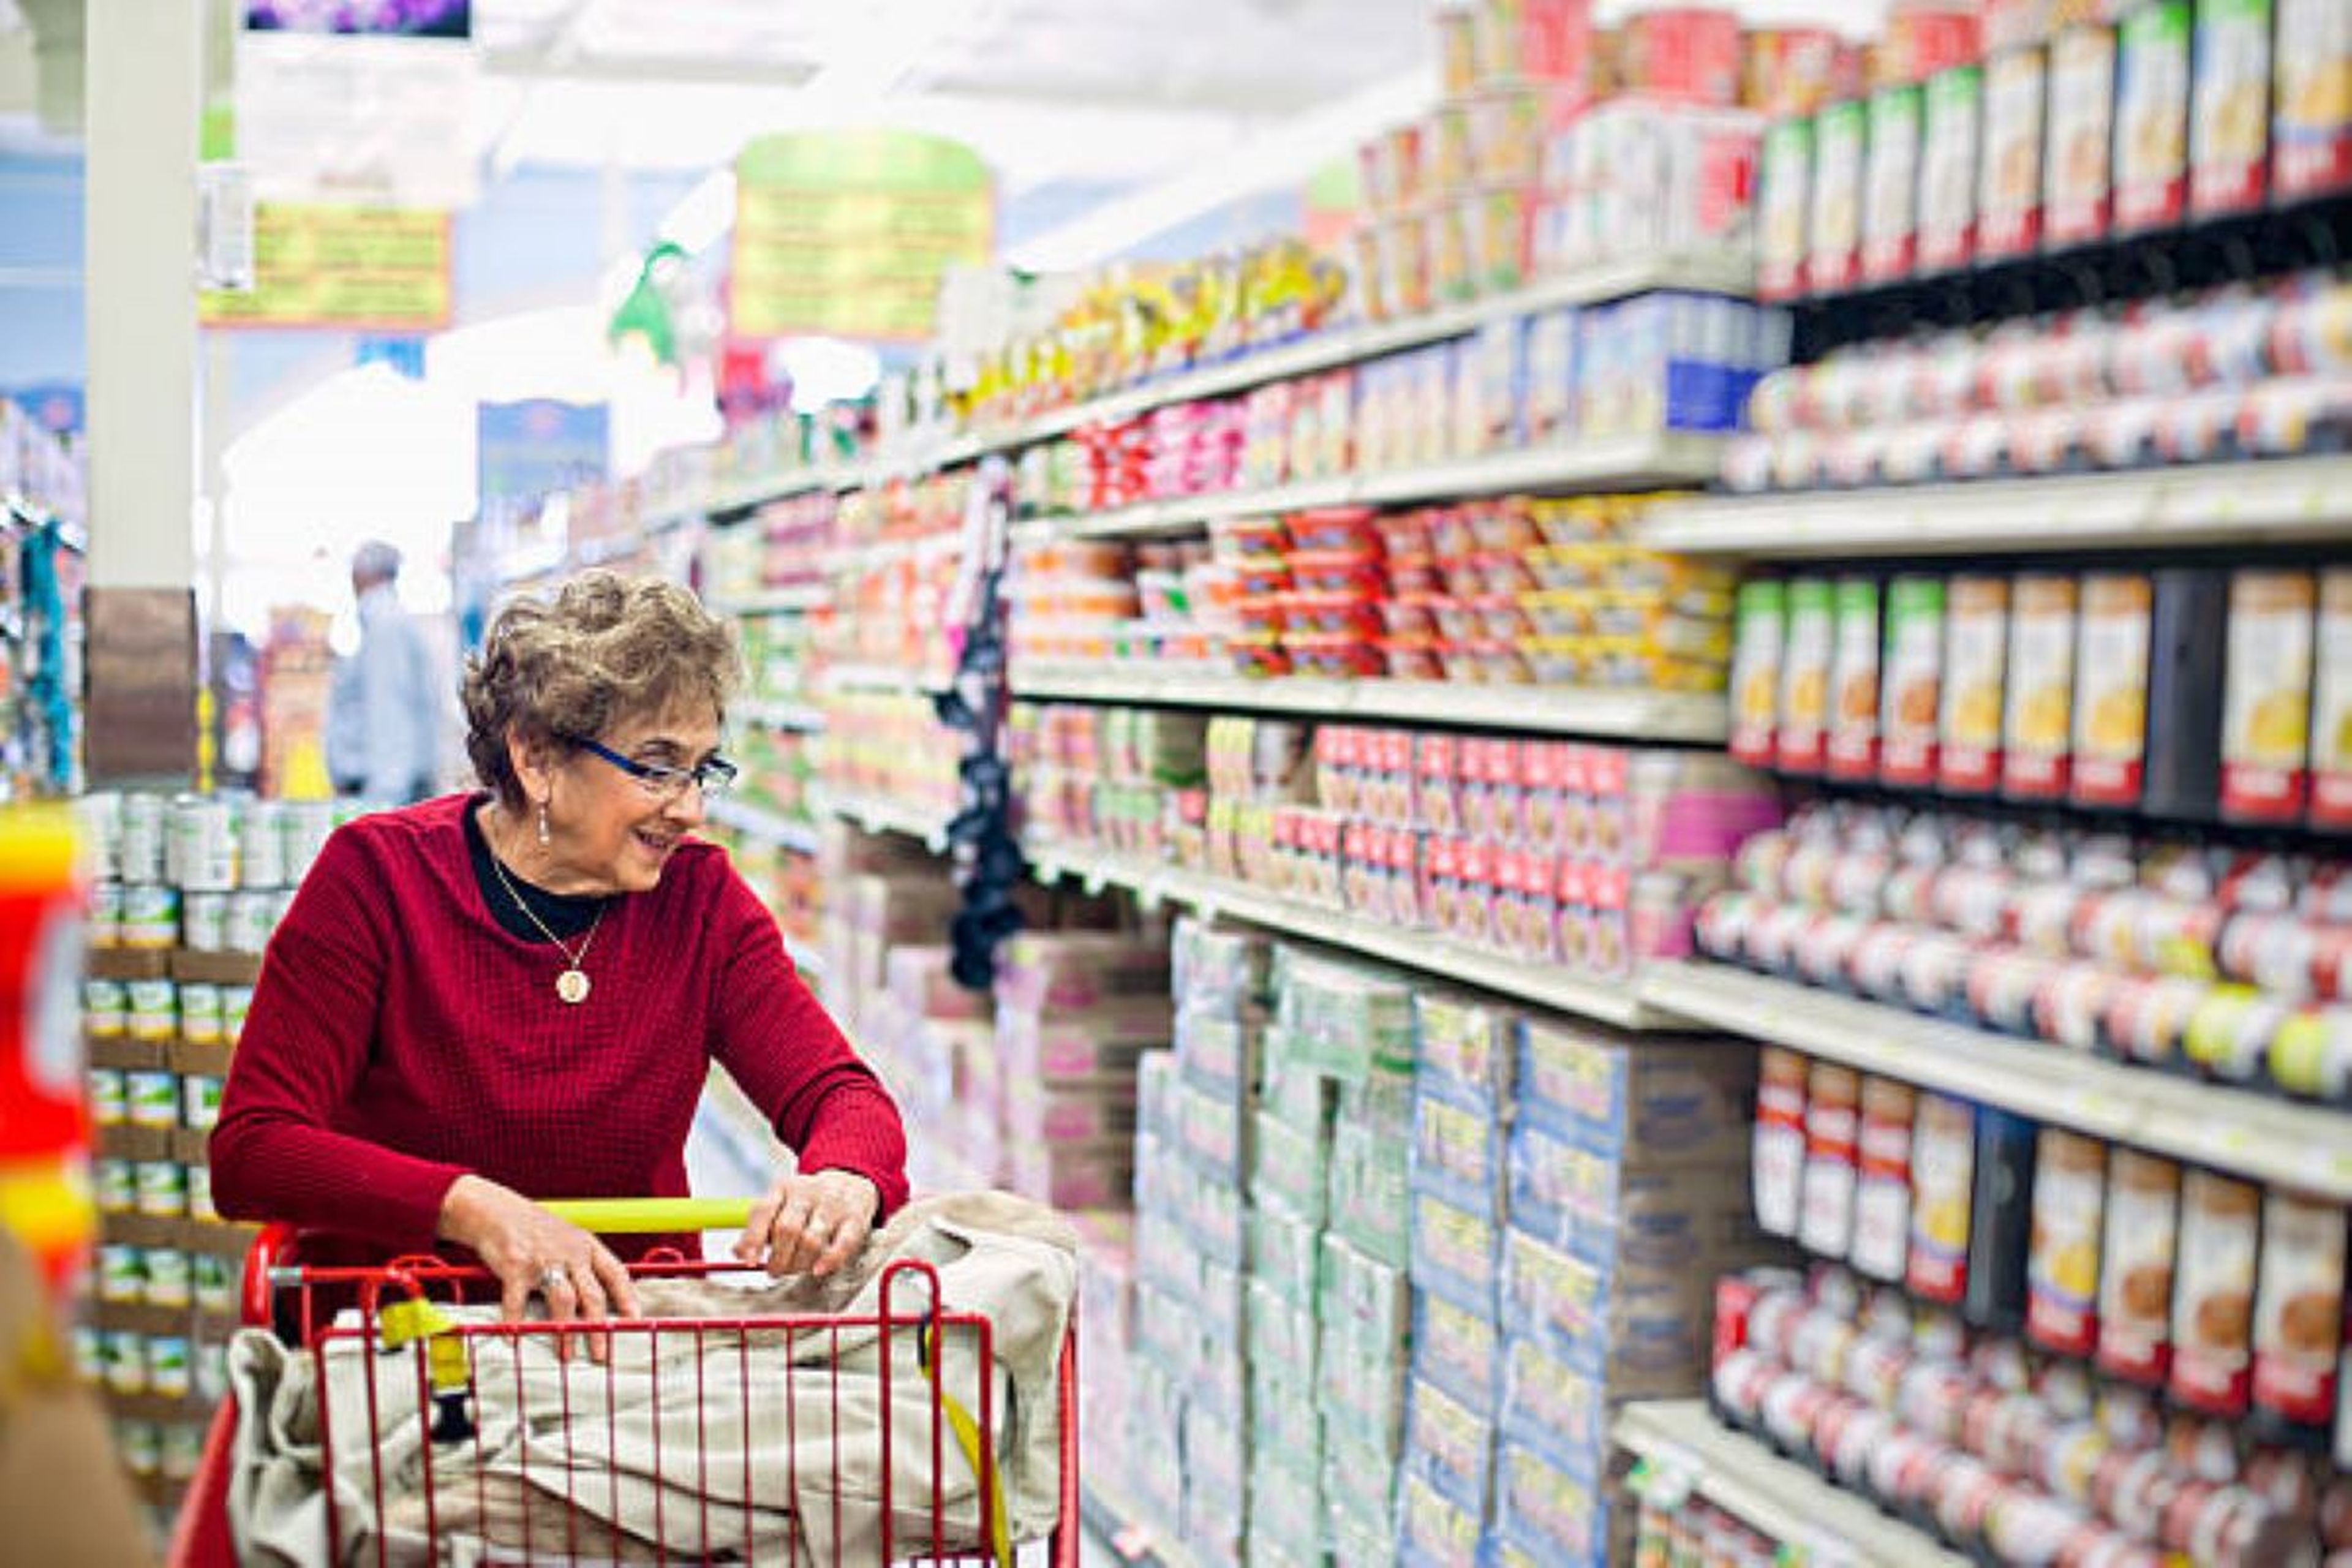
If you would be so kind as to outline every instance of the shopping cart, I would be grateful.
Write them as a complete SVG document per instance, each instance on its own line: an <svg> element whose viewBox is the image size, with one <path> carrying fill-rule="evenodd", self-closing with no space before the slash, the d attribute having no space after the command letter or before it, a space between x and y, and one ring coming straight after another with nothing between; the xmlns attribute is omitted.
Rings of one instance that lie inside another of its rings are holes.
<svg viewBox="0 0 2352 1568"><path fill-rule="evenodd" d="M303 1266L299 1235L278 1226L257 1238L244 1268L242 1319L307 1352L318 1377L321 1474L358 1474L372 1528L360 1561L505 1563L779 1562L791 1566L901 1562L1013 1568L999 1454L992 1323L940 1300L940 1276L922 1261L893 1261L872 1313L618 1321L594 1325L609 1340L600 1361L581 1354L579 1325L493 1322L443 1310L497 1301L498 1283L487 1271L423 1256L369 1268ZM497 1400L516 1428L567 1436L593 1425L600 1376L605 1413L621 1409L620 1380L642 1370L652 1402L652 1451L629 1454L632 1498L651 1497L651 1514L625 1519L617 1420L607 1424L603 1465L572 1463L537 1479L488 1463L474 1419ZM169 1568L234 1568L228 1503L237 1414L231 1399L217 1412L173 1536ZM666 1234L741 1228L751 1205L740 1200L617 1200L547 1205L597 1234ZM1058 1352L1054 1401L1059 1436L1054 1522L1044 1546L1046 1568L1076 1568L1079 1559L1075 1310ZM691 1280L741 1269L658 1252L628 1268L639 1280ZM366 1431L338 1430L339 1404L326 1394L331 1357L362 1384ZM782 1405L784 1472L751 1462L754 1426L772 1434ZM326 1540L341 1539L338 1487L325 1486ZM685 1382L691 1409L661 1414L662 1391ZM874 1347L870 1365L842 1370L844 1344ZM878 1483L878 1498L844 1491L845 1470ZM951 1510L942 1493L950 1474L973 1492ZM795 1365L814 1365L827 1397L812 1398ZM945 1372L958 1335L968 1381ZM559 1335L575 1359L547 1374ZM398 1543L383 1526L392 1509L405 1509ZM388 1439L413 1461L387 1466ZM355 1468L351 1444L367 1445L367 1460ZM828 1353L795 1359L819 1342Z"/></svg>

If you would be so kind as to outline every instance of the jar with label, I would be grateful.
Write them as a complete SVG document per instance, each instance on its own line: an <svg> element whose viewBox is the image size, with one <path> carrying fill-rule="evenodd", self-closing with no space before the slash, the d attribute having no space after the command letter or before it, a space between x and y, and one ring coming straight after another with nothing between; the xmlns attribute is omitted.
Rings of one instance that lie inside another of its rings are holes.
<svg viewBox="0 0 2352 1568"><path fill-rule="evenodd" d="M1781 679L1775 760L1782 771L1816 773L1822 770L1829 720L1828 701L1834 640L1834 602L1832 585L1823 579L1801 579L1787 584L1787 634L1780 671Z"/></svg>
<svg viewBox="0 0 2352 1568"><path fill-rule="evenodd" d="M101 1302L130 1303L142 1300L144 1288L143 1261L141 1248L107 1242L97 1248L97 1289Z"/></svg>
<svg viewBox="0 0 2352 1568"><path fill-rule="evenodd" d="M128 1037L145 1042L166 1042L178 1032L177 992L173 983L167 979L143 979L131 982L126 989Z"/></svg>
<svg viewBox="0 0 2352 1568"><path fill-rule="evenodd" d="M120 881L93 882L89 890L87 925L89 944L92 949L111 950L123 945L125 891Z"/></svg>
<svg viewBox="0 0 2352 1568"><path fill-rule="evenodd" d="M164 1218L184 1217L187 1208L187 1168L173 1161L139 1162L134 1170L138 1212L142 1215Z"/></svg>
<svg viewBox="0 0 2352 1568"><path fill-rule="evenodd" d="M191 1358L190 1341L184 1335L167 1335L149 1338L145 1347L148 1388L152 1394L164 1398L185 1398L191 1385Z"/></svg>
<svg viewBox="0 0 2352 1568"><path fill-rule="evenodd" d="M1792 1237L1797 1234L1804 1166L1807 1064L1804 1058L1778 1047L1764 1047L1760 1051L1757 1116L1752 1152L1753 1200L1759 1228L1769 1235Z"/></svg>
<svg viewBox="0 0 2352 1568"><path fill-rule="evenodd" d="M210 1253L196 1253L192 1258L192 1296L197 1310L215 1315L232 1314L237 1310L240 1284L238 1267L231 1260Z"/></svg>
<svg viewBox="0 0 2352 1568"><path fill-rule="evenodd" d="M215 952L226 950L229 907L232 895L223 892L190 892L183 896L183 942L190 951Z"/></svg>
<svg viewBox="0 0 2352 1568"><path fill-rule="evenodd" d="M163 1427L162 1434L160 1472L166 1480L181 1484L193 1479L202 1467L206 1429L191 1423L182 1423Z"/></svg>
<svg viewBox="0 0 2352 1568"><path fill-rule="evenodd" d="M1914 1295L1931 1302L1957 1305L1965 1295L1975 1177L1975 1110L1968 1102L1933 1094L1921 1094L1916 1110L1912 1146L1914 1188L1906 1285Z"/></svg>
<svg viewBox="0 0 2352 1568"><path fill-rule="evenodd" d="M2079 1357L2091 1355L2098 1342L2097 1308L2106 1178L2106 1148L2100 1141L2053 1127L2041 1131L2035 1170L2028 1280L2026 1335L2039 1345L2062 1354Z"/></svg>
<svg viewBox="0 0 2352 1568"><path fill-rule="evenodd" d="M191 1272L187 1254L170 1248L146 1248L142 1254L142 1265L144 1278L143 1300L151 1306L173 1309L186 1308L191 1302Z"/></svg>
<svg viewBox="0 0 2352 1568"><path fill-rule="evenodd" d="M1957 577L1950 583L1944 656L1937 783L1946 789L1971 793L1990 792L2001 776L2001 742L2009 627L2010 584L1999 577Z"/></svg>
<svg viewBox="0 0 2352 1568"><path fill-rule="evenodd" d="M132 1126L167 1130L179 1126L179 1087L176 1075L167 1071L138 1071L125 1076L126 1117Z"/></svg>
<svg viewBox="0 0 2352 1568"><path fill-rule="evenodd" d="M1878 585L1869 579L1842 579L1835 584L1833 645L1831 665L1831 708L1824 765L1831 777L1862 782L1874 781L1879 770L1879 732L1882 633Z"/></svg>
<svg viewBox="0 0 2352 1568"><path fill-rule="evenodd" d="M248 1015L253 994L252 988L244 986L227 986L222 988L222 1037L225 1043L235 1046L240 1038Z"/></svg>
<svg viewBox="0 0 2352 1568"><path fill-rule="evenodd" d="M95 1068L89 1071L86 1078L89 1117L93 1124L101 1127L121 1125L127 1119L127 1087L124 1073L111 1069Z"/></svg>
<svg viewBox="0 0 2352 1568"><path fill-rule="evenodd" d="M1776 580L1759 579L1744 584L1738 592L1731 688L1733 695L1729 749L1733 756L1751 765L1769 768L1774 761L1779 725L1787 601L1787 585Z"/></svg>
<svg viewBox="0 0 2352 1568"><path fill-rule="evenodd" d="M117 1394L136 1394L145 1391L147 1375L144 1337L135 1332L108 1330L100 1343L107 1386Z"/></svg>
<svg viewBox="0 0 2352 1568"><path fill-rule="evenodd" d="M225 951L257 955L263 952L278 917L280 894L273 891L247 889L228 896L223 938Z"/></svg>
<svg viewBox="0 0 2352 1568"><path fill-rule="evenodd" d="M2251 1335L2261 1213L2261 1192L2254 1185L2200 1171L2189 1171L2183 1179L2177 1282L2170 1318L2173 1358L2168 1385L2172 1397L2185 1407L2231 1419L2245 1413L2251 1390Z"/></svg>
<svg viewBox="0 0 2352 1568"><path fill-rule="evenodd" d="M1932 784L1936 780L1941 733L1937 726L1943 705L1945 591L1943 580L1936 577L1898 577L1886 587L1886 654L1884 663L1879 721L1880 776L1887 784Z"/></svg>
<svg viewBox="0 0 2352 1568"><path fill-rule="evenodd" d="M179 939L180 894L177 889L162 884L135 884L127 886L124 892L121 946L149 951L172 948Z"/></svg>
<svg viewBox="0 0 2352 1568"><path fill-rule="evenodd" d="M121 836L118 842L121 880L129 885L152 885L163 883L165 802L163 796L146 791L124 794L121 805Z"/></svg>
<svg viewBox="0 0 2352 1568"><path fill-rule="evenodd" d="M2221 766L2221 805L2224 816L2245 823L2292 822L2302 817L2307 797L2316 588L2311 574L2296 571L2243 570L2232 574L2229 594Z"/></svg>
<svg viewBox="0 0 2352 1568"><path fill-rule="evenodd" d="M286 854L286 806L276 801L247 801L244 805L238 837L239 880L245 888L268 889L282 887L288 883Z"/></svg>
<svg viewBox="0 0 2352 1568"><path fill-rule="evenodd" d="M1862 1089L1859 1169L1851 1261L1858 1273L1897 1284L1905 1277L1908 1255L1912 1191L1911 1144L1916 1094L1909 1086L1892 1079L1865 1079Z"/></svg>
<svg viewBox="0 0 2352 1568"><path fill-rule="evenodd" d="M2345 1345L2347 1216L2341 1206L2273 1190L2265 1196L2255 1310L2252 1397L2257 1409L2291 1427L2323 1431L2337 1414L2339 1366Z"/></svg>
<svg viewBox="0 0 2352 1568"><path fill-rule="evenodd" d="M181 1079L182 1125L194 1131L208 1131L217 1123L226 1080L215 1076L190 1074Z"/></svg>
<svg viewBox="0 0 2352 1568"><path fill-rule="evenodd" d="M1853 1236L1854 1191L1858 1173L1859 1077L1852 1068L1817 1060L1809 1068L1806 1111L1806 1153L1798 1235L1801 1246L1820 1256L1838 1259L1848 1256Z"/></svg>
<svg viewBox="0 0 2352 1568"><path fill-rule="evenodd" d="M2002 792L2014 799L2063 799L2070 784L2077 628L2076 585L2071 577L2027 574L2015 581L2008 653Z"/></svg>
<svg viewBox="0 0 2352 1568"><path fill-rule="evenodd" d="M235 807L226 798L182 797L172 807L170 856L176 880L184 892L229 892L237 886L236 824Z"/></svg>
<svg viewBox="0 0 2352 1568"><path fill-rule="evenodd" d="M213 1201L209 1164L200 1163L186 1166L186 1182L188 1192L188 1211L191 1217L205 1221L217 1221L220 1217Z"/></svg>
<svg viewBox="0 0 2352 1568"><path fill-rule="evenodd" d="M194 1358L194 1384L198 1396L209 1404L215 1404L226 1396L230 1387L226 1343L220 1342L199 1341Z"/></svg>
<svg viewBox="0 0 2352 1568"><path fill-rule="evenodd" d="M130 1162L110 1158L102 1158L93 1162L91 1168L93 1200L100 1213L106 1215L121 1215L134 1212L136 1207L136 1189L132 1167Z"/></svg>
<svg viewBox="0 0 2352 1568"><path fill-rule="evenodd" d="M2126 234L2168 226L2181 220L2187 208L2192 36L2189 0L2149 0L2125 16L2119 28L2115 112L2114 208L2116 229Z"/></svg>

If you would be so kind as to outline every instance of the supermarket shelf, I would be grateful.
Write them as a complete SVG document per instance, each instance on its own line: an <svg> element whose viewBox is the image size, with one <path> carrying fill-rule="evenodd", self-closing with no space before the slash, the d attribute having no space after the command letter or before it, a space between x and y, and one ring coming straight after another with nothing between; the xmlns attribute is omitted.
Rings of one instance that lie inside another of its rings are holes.
<svg viewBox="0 0 2352 1568"><path fill-rule="evenodd" d="M2282 1100L2074 1053L2056 1046L2019 1040L1718 965L1667 963L1646 970L1641 994L1647 1005L1704 1024L2261 1182L2282 1184L2336 1201L2352 1200L2352 1113Z"/></svg>
<svg viewBox="0 0 2352 1568"><path fill-rule="evenodd" d="M748 723L772 730L808 732L822 731L825 727L825 715L821 709L809 704L780 700L751 700L738 704L736 710Z"/></svg>
<svg viewBox="0 0 2352 1568"><path fill-rule="evenodd" d="M823 797L822 809L831 815L857 825L869 834L893 833L919 839L936 852L944 848L950 816L914 804L878 797L829 792Z"/></svg>
<svg viewBox="0 0 2352 1568"><path fill-rule="evenodd" d="M1311 678L1256 679L1150 665L1056 663L1016 666L1013 676L1016 695L1024 699L1116 702L1249 711L1312 714L1328 718L1454 724L1528 731L1719 744L1727 735L1727 709L1721 697L1648 691L1499 686L1373 679L1349 681Z"/></svg>
<svg viewBox="0 0 2352 1568"><path fill-rule="evenodd" d="M824 584L803 584L746 595L713 598L709 606L715 613L742 616L798 613L822 607L833 602L833 592Z"/></svg>
<svg viewBox="0 0 2352 1568"><path fill-rule="evenodd" d="M1423 932L1391 927L1225 879L1107 853L1088 847L1032 842L1024 848L1041 880L1074 878L1091 891L1108 885L1128 888L1147 907L1163 901L1185 905L1208 915L1223 915L1630 1030L1668 1027L1677 1021L1643 1000L1634 983L1581 977L1554 965L1509 959Z"/></svg>
<svg viewBox="0 0 2352 1568"><path fill-rule="evenodd" d="M1095 1477L1081 1479L1081 1515L1101 1538L1118 1563L1128 1568L1192 1568L1192 1559L1177 1542L1162 1538L1160 1529L1144 1521L1140 1510L1115 1489Z"/></svg>
<svg viewBox="0 0 2352 1568"><path fill-rule="evenodd" d="M2032 479L1996 480L1739 498L1721 497L1659 507L1639 525L1643 542L1660 549L1768 558L1850 557L1857 554L1911 555L2352 540L2352 457L2339 455Z"/></svg>
<svg viewBox="0 0 2352 1568"><path fill-rule="evenodd" d="M1004 449L1055 437L1091 424L1121 421L1166 405L1239 392L1266 383L1332 369L1467 335L1488 322L1563 306L1600 302L1660 289L1743 294L1753 286L1753 258L1732 251L1719 251L1602 264L1538 283L1530 288L1440 309L1402 321L1340 329L1168 377L1049 414L987 437L985 448Z"/></svg>
<svg viewBox="0 0 2352 1568"><path fill-rule="evenodd" d="M861 575L910 560L920 562L954 554L961 548L962 530L950 528L917 537L879 541L835 552L828 570L835 578Z"/></svg>
<svg viewBox="0 0 2352 1568"><path fill-rule="evenodd" d="M914 697L931 695L931 689L921 683L915 673L898 665L838 664L827 668L821 679L824 690L838 692L862 692Z"/></svg>
<svg viewBox="0 0 2352 1568"><path fill-rule="evenodd" d="M1703 483L1718 474L1724 439L1716 436L1662 432L1606 438L1366 474L1349 474L1273 487L1161 500L1067 520L1055 519L1026 525L1038 533L1094 539L1147 538L1192 531L1217 520L1344 505L1388 505L1521 491L1613 490Z"/></svg>
<svg viewBox="0 0 2352 1568"><path fill-rule="evenodd" d="M706 498L701 510L709 516L720 517L747 513L769 502L824 490L840 490L862 488L867 480L865 467L855 464L822 464L788 473L746 479L715 488Z"/></svg>
<svg viewBox="0 0 2352 1568"><path fill-rule="evenodd" d="M1719 1425L1700 1401L1635 1402L1621 1410L1612 1434L1618 1446L1648 1461L1654 1470L1802 1553L1802 1560L1823 1568L1843 1564L1877 1568L1965 1568L1968 1560L1939 1546L1928 1536L1881 1512L1864 1500L1834 1488L1800 1465L1780 1458L1759 1442Z"/></svg>
<svg viewBox="0 0 2352 1568"><path fill-rule="evenodd" d="M812 854L820 847L820 832L814 825L790 819L769 811L730 798L709 801L706 813L713 822L789 850Z"/></svg>

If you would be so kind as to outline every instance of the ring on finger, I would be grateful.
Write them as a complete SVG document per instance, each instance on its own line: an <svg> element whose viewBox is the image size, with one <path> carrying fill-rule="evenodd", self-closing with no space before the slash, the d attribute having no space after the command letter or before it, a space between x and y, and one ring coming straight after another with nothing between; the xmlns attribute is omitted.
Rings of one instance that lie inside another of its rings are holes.
<svg viewBox="0 0 2352 1568"><path fill-rule="evenodd" d="M569 1271L563 1265L549 1265L541 1269L538 1277L538 1286L542 1293L550 1292L560 1286L569 1286L572 1281Z"/></svg>

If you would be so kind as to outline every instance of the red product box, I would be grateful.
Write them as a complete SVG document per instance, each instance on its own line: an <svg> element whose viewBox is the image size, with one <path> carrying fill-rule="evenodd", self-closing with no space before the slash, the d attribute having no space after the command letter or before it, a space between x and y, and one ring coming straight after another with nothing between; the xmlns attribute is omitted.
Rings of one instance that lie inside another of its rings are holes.
<svg viewBox="0 0 2352 1568"><path fill-rule="evenodd" d="M1450 835L1460 831L1463 818L1460 788L1460 763L1457 738L1446 733L1423 733L1415 742L1415 819L1422 827L1434 834Z"/></svg>
<svg viewBox="0 0 2352 1568"><path fill-rule="evenodd" d="M1723 107L1737 106L1739 97L1741 68L1741 32L1738 15L1729 9L1685 5L1654 11L1628 19L1622 29L1619 63L1620 85L1627 91Z"/></svg>

